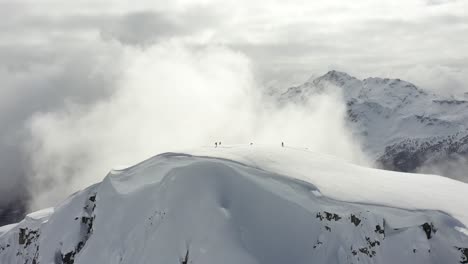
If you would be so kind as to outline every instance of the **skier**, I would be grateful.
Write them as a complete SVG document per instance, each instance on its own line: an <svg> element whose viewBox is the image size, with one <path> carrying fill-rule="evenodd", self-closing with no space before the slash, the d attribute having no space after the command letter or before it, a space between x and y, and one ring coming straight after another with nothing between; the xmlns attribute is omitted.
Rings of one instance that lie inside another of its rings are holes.
<svg viewBox="0 0 468 264"><path fill-rule="evenodd" d="M283 143L282 141L281 146L284 147L284 142Z"/></svg>
<svg viewBox="0 0 468 264"><path fill-rule="evenodd" d="M218 145L221 146L221 142L219 142Z"/></svg>
<svg viewBox="0 0 468 264"><path fill-rule="evenodd" d="M215 148L217 148L218 144L219 143L215 142Z"/></svg>

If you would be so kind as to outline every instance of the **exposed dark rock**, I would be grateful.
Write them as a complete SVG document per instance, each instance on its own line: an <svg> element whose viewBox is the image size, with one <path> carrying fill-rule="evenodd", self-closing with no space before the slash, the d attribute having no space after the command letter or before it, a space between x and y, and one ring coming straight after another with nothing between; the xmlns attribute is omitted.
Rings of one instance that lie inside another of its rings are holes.
<svg viewBox="0 0 468 264"><path fill-rule="evenodd" d="M461 253L461 258L460 263L465 264L467 264L468 262L468 248L458 248L457 246L457 251L458 249Z"/></svg>
<svg viewBox="0 0 468 264"><path fill-rule="evenodd" d="M434 103L442 104L455 105L464 105L462 104L468 105L468 101L462 100L458 100L452 99L454 100L433 100Z"/></svg>
<svg viewBox="0 0 468 264"><path fill-rule="evenodd" d="M323 244L323 242L319 241L318 239L317 242L313 247L314 249L318 247L318 246Z"/></svg>
<svg viewBox="0 0 468 264"><path fill-rule="evenodd" d="M421 226L425 233L426 233L427 239L431 239L433 234L435 234L437 231L437 229L435 229L433 224L431 222L430 224L426 222L422 225Z"/></svg>
<svg viewBox="0 0 468 264"><path fill-rule="evenodd" d="M371 251L367 248L365 247L363 248L359 248L359 251L364 254L370 257L371 258L376 255L376 252L375 251Z"/></svg>
<svg viewBox="0 0 468 264"><path fill-rule="evenodd" d="M92 230L93 225L94 217L89 217L83 216L81 220L81 223L87 226L87 234L89 234L93 231Z"/></svg>
<svg viewBox="0 0 468 264"><path fill-rule="evenodd" d="M378 158L378 163L380 163L384 169L406 172L415 172L422 166L428 162L432 164L455 162L461 158L468 157L468 136L461 136L458 134L448 136L419 139L407 139L393 145L386 147L383 155ZM437 122L433 120L432 122Z"/></svg>
<svg viewBox="0 0 468 264"><path fill-rule="evenodd" d="M356 226L358 226L361 222L361 220L353 214L352 213L350 219L352 223Z"/></svg>
<svg viewBox="0 0 468 264"><path fill-rule="evenodd" d="M62 263L65 264L72 264L74 263L75 251L70 251L72 252L69 252L64 255L62 253Z"/></svg>
<svg viewBox="0 0 468 264"><path fill-rule="evenodd" d="M320 219L322 222L325 219L329 221L333 220L336 221L340 220L341 218L340 216L334 213L330 213L325 211L323 213L321 212L317 213L316 218Z"/></svg>
<svg viewBox="0 0 468 264"><path fill-rule="evenodd" d="M64 253L60 252L56 258L60 259L62 264L73 264L75 260L75 256L83 249L87 241L92 234L93 230L93 226L95 217L94 211L96 207L96 193L95 193L87 199L89 200L83 208L85 215L81 217L82 228L84 228L84 234L80 241L76 245L74 250ZM76 220L80 219L77 216L75 219Z"/></svg>
<svg viewBox="0 0 468 264"><path fill-rule="evenodd" d="M27 228L20 228L19 231L20 231L19 235L18 242L20 245L24 245L24 248L28 247L32 242L37 240L39 237L39 231L37 230L31 230Z"/></svg>
<svg viewBox="0 0 468 264"><path fill-rule="evenodd" d="M377 240L373 241L369 239L371 238L367 237L366 236L366 240L371 248L376 246L380 246L380 242Z"/></svg>
<svg viewBox="0 0 468 264"><path fill-rule="evenodd" d="M373 231L379 234L383 234L385 238L385 230L380 225L376 225L376 229Z"/></svg>
<svg viewBox="0 0 468 264"><path fill-rule="evenodd" d="M185 256L181 261L181 264L185 264L189 263L189 250L187 249Z"/></svg>
<svg viewBox="0 0 468 264"><path fill-rule="evenodd" d="M359 252L360 252L364 254L371 258L375 256L376 255L376 251L372 250L370 250L366 247L362 247L364 248L359 248Z"/></svg>

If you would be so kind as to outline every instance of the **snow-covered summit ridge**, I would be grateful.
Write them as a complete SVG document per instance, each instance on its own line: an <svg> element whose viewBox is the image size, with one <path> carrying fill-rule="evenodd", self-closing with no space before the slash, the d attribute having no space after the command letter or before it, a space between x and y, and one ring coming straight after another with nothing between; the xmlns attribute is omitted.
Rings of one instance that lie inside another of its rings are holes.
<svg viewBox="0 0 468 264"><path fill-rule="evenodd" d="M161 154L129 168L113 171L101 182L73 195L55 209L32 214L30 218L7 228L0 235L0 263L209 263L255 263L275 264L286 263L458 263L466 260L468 252L468 238L465 233L467 207L459 199L460 191L467 192L467 186L441 177L428 175L423 182L418 183L419 175L395 173L369 169L346 163L329 156L324 156L300 149L265 146L239 146L233 147L204 148L178 153ZM423 194L437 186L439 195L431 195L430 201L424 201ZM408 193L408 189L415 186L420 187Z"/></svg>
<svg viewBox="0 0 468 264"><path fill-rule="evenodd" d="M465 195L468 191L468 185L442 176L422 174L402 173L369 168L346 162L336 157L317 153L305 149L289 147L284 148L265 145L243 146L214 148L209 147L186 151L192 155L198 156L220 158L239 162L246 165L275 173L310 183L316 186L324 196L342 201L367 204L371 204L415 210L436 210L445 212L454 216L468 226L468 204L464 203ZM434 192L435 187L438 194L428 199L427 195Z"/></svg>
<svg viewBox="0 0 468 264"><path fill-rule="evenodd" d="M468 155L468 101L462 98L447 97L427 92L413 84L399 79L377 78L368 78L361 80L342 72L331 71L324 75L308 81L302 85L287 89L279 98L281 104L295 103L300 104L306 102L316 94L325 93L335 93L337 89L343 98L347 108L347 120L355 135L361 138L364 143L364 148L372 158L382 163L385 168L403 171L414 171L427 162L432 162L450 158L454 155Z"/></svg>

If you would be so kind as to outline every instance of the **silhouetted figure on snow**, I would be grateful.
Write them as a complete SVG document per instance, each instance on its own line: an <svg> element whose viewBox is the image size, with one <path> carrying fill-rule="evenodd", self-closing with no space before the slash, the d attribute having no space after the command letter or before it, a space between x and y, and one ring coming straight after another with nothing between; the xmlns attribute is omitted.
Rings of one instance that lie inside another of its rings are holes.
<svg viewBox="0 0 468 264"><path fill-rule="evenodd" d="M217 144L219 143L215 142L215 148L219 145Z"/></svg>
<svg viewBox="0 0 468 264"><path fill-rule="evenodd" d="M281 146L284 147L284 142L283 143L282 141Z"/></svg>
<svg viewBox="0 0 468 264"><path fill-rule="evenodd" d="M218 145L221 146L221 142L219 142Z"/></svg>

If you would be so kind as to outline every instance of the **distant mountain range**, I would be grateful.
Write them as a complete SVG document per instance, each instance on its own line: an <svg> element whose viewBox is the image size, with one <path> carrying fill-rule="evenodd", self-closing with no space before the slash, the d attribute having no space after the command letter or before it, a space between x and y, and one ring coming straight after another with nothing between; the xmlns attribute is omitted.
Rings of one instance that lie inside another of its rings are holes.
<svg viewBox="0 0 468 264"><path fill-rule="evenodd" d="M343 72L331 71L318 78L310 80L299 86L290 88L280 95L280 102L285 103L302 103L315 94L334 92L335 88L342 94L347 106L347 116L348 122L354 133L362 139L365 151L385 169L407 172L414 172L426 164L442 163L468 156L468 92L460 98L446 97L425 91L413 84L399 79L376 78L358 79Z"/></svg>

